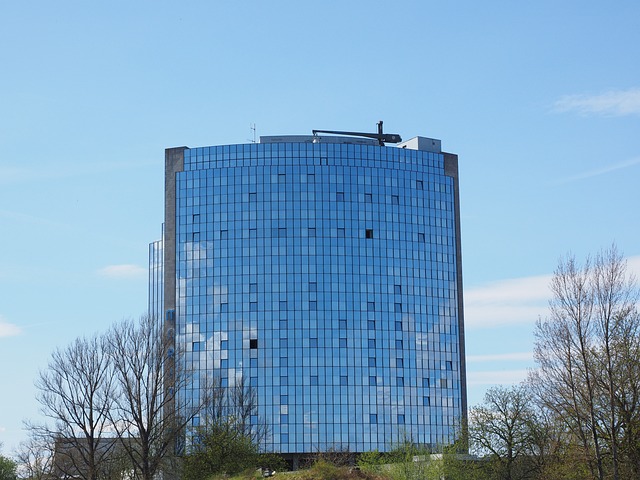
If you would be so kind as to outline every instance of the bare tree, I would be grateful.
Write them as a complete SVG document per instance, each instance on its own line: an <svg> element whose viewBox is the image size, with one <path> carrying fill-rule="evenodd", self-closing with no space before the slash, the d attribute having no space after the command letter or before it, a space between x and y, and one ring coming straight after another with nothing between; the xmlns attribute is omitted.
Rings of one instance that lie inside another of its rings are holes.
<svg viewBox="0 0 640 480"><path fill-rule="evenodd" d="M231 408L230 417L235 419L238 431L249 438L253 444L258 448L269 433L268 425L258 415L258 401L257 390L249 385L244 374L235 379L235 383L229 390L230 399L229 403Z"/></svg>
<svg viewBox="0 0 640 480"><path fill-rule="evenodd" d="M20 477L29 480L45 480L51 477L52 470L54 447L50 440L49 436L41 436L37 430L33 429L28 429L29 437L19 445L15 453L15 457L18 464L18 468Z"/></svg>
<svg viewBox="0 0 640 480"><path fill-rule="evenodd" d="M640 388L637 356L639 319L637 312L638 290L633 277L627 274L625 261L614 246L589 259L580 267L573 256L561 260L551 283L553 297L550 303L550 317L538 322L536 329L535 358L539 368L530 379L541 403L563 421L574 437L580 439L584 457L593 477L603 480L610 465L612 479L620 479L620 445L629 434L636 435L633 428L638 417L637 411ZM633 441L625 441L627 455L634 454Z"/></svg>
<svg viewBox="0 0 640 480"><path fill-rule="evenodd" d="M575 430L581 440L592 474L601 480L604 478L601 449L601 439L598 427L594 372L594 364L595 330L593 317L594 297L590 286L591 268L589 259L583 268L579 267L572 256L560 261L554 275L551 286L553 297L550 303L550 318L537 322L534 355L539 367L538 376L534 376L539 386L540 398L547 400L547 406L565 420L569 426Z"/></svg>
<svg viewBox="0 0 640 480"><path fill-rule="evenodd" d="M636 307L638 295L634 279L626 274L626 263L614 245L612 248L597 255L594 264L592 285L596 312L595 313L600 354L596 356L598 369L602 373L602 385L606 393L608 402L608 419L606 426L610 444L614 480L619 480L619 437L622 425L616 396L624 384L617 383L620 371L628 370L630 360L626 346L629 340L637 338L639 325Z"/></svg>
<svg viewBox="0 0 640 480"><path fill-rule="evenodd" d="M36 436L47 439L55 448L53 466L60 474L86 480L97 480L111 450L113 443L108 437L112 433L108 416L112 403L112 374L105 350L104 338L92 337L91 339L79 338L66 348L55 350L46 370L40 372L35 383L38 392L37 399L41 406L41 412L53 421L53 426L46 425L32 426Z"/></svg>
<svg viewBox="0 0 640 480"><path fill-rule="evenodd" d="M184 394L179 394L190 381L190 376L175 349L173 339L164 333L163 325L151 316L143 316L138 321L126 320L114 326L108 334L109 350L115 373L118 390L111 418L136 473L143 480L152 480L160 470L167 469L175 453L176 443L184 435L185 427L198 411L198 406L189 401Z"/></svg>
<svg viewBox="0 0 640 480"><path fill-rule="evenodd" d="M618 455L621 463L620 478L640 478L640 336L637 332L635 335L629 335L622 339L616 346L616 350L620 356L626 358L625 362L621 361L618 369L614 371L613 380L615 387L615 401L618 417L619 439L618 444L619 448Z"/></svg>

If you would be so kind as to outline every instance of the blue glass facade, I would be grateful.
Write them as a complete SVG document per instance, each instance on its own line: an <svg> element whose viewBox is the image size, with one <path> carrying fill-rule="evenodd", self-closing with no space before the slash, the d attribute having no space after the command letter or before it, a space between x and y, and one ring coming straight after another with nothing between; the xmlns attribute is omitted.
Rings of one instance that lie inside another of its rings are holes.
<svg viewBox="0 0 640 480"><path fill-rule="evenodd" d="M357 452L389 449L406 435L421 444L441 444L450 442L466 406L456 155L438 152L325 141L321 143L281 142L167 150L167 204L164 239L164 310L175 310L176 339L185 355L187 367L222 380L222 385L233 385L241 376L257 391L259 416L270 428L263 449L292 454L339 448ZM202 382L195 381L182 394L198 399Z"/></svg>
<svg viewBox="0 0 640 480"><path fill-rule="evenodd" d="M149 249L149 313L156 318L162 318L163 304L163 241L159 240L150 244Z"/></svg>

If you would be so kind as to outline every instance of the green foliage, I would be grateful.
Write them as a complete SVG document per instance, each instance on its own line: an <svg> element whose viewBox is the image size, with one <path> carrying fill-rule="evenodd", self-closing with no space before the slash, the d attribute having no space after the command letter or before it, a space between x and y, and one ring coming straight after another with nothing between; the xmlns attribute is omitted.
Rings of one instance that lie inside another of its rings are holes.
<svg viewBox="0 0 640 480"><path fill-rule="evenodd" d="M221 378L216 377L208 380L206 397L203 403L203 408L200 412L201 425L190 432L191 443L183 460L183 480L203 480L213 476L223 474L227 476L247 471L252 476L258 467L267 467L273 470L283 469L284 460L276 454L259 454L259 445L269 430L264 422L253 423L252 417L257 415L257 394L255 389L246 384L244 378L238 378L232 387L223 387Z"/></svg>
<svg viewBox="0 0 640 480"><path fill-rule="evenodd" d="M428 457L424 457L419 459L399 462L391 464L388 470L389 477L393 480L439 480L442 476L442 466L441 462L437 460L433 461Z"/></svg>
<svg viewBox="0 0 640 480"><path fill-rule="evenodd" d="M262 453L258 455L257 465L262 468L268 468L273 471L278 472L282 472L287 471L288 467L286 460L280 455L276 453Z"/></svg>
<svg viewBox="0 0 640 480"><path fill-rule="evenodd" d="M391 463L389 467L385 472L390 476L392 480L421 480L440 479L442 475L442 462L438 460L432 460L430 449L425 446L416 444L408 437L405 437L402 442L395 446L387 455L387 462Z"/></svg>
<svg viewBox="0 0 640 480"><path fill-rule="evenodd" d="M0 455L0 480L15 480L17 477L16 469L17 467L15 462L9 458L4 456Z"/></svg>
<svg viewBox="0 0 640 480"><path fill-rule="evenodd" d="M373 450L375 451L365 452L359 455L357 462L359 468L366 472L374 472L376 473L380 471L380 468L385 462L384 456L377 450Z"/></svg>
<svg viewBox="0 0 640 480"><path fill-rule="evenodd" d="M466 434L462 433L458 439L451 445L442 447L442 455L440 460L442 473L443 477L449 480L493 480L493 477L485 471L484 462L471 457L467 454L468 442Z"/></svg>
<svg viewBox="0 0 640 480"><path fill-rule="evenodd" d="M326 462L339 467L348 466L353 466L355 463L356 455L349 451L348 447L339 444L335 444L325 450L317 453L315 457L315 461L322 460Z"/></svg>
<svg viewBox="0 0 640 480"><path fill-rule="evenodd" d="M197 431L195 438L198 440L192 447L191 452L184 457L183 472L183 479L188 480L203 480L215 474L228 474L232 475L256 467L259 461L257 446L253 443L250 437L236 430L225 425L216 425Z"/></svg>
<svg viewBox="0 0 640 480"><path fill-rule="evenodd" d="M422 456L428 456L431 452L427 447L415 444L410 438L406 437L387 454L388 460L393 463L413 461L415 457Z"/></svg>
<svg viewBox="0 0 640 480"><path fill-rule="evenodd" d="M321 458L315 462L311 468L305 473L304 477L310 480L320 478L326 480L338 480L344 477L344 467L339 467Z"/></svg>
<svg viewBox="0 0 640 480"><path fill-rule="evenodd" d="M469 413L470 422L469 429L469 438L473 452L483 456L484 461L474 465L480 470L485 470L490 478L521 479L533 479L540 473L540 467L543 461L540 453L545 447L547 433L544 425L538 414L529 389L524 385L507 387L493 387L486 392L484 403L472 408Z"/></svg>

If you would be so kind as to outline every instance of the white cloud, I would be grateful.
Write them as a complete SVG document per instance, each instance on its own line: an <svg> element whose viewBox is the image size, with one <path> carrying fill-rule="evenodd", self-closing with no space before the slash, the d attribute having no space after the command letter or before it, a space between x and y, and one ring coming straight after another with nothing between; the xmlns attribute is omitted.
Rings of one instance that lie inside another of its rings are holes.
<svg viewBox="0 0 640 480"><path fill-rule="evenodd" d="M470 328L494 327L509 324L533 323L546 312L547 305L550 294L548 285L551 279L551 274L513 279L504 280L477 287L471 288L465 292L465 325Z"/></svg>
<svg viewBox="0 0 640 480"><path fill-rule="evenodd" d="M548 285L553 275L540 275L536 276L526 277L496 281L480 287L472 288L469 292L465 293L466 300L476 302L532 301L548 298L549 290Z"/></svg>
<svg viewBox="0 0 640 480"><path fill-rule="evenodd" d="M519 369L515 370L505 370L483 371L467 371L467 386L493 385L511 385L520 383L526 379L528 374L529 370L525 369Z"/></svg>
<svg viewBox="0 0 640 480"><path fill-rule="evenodd" d="M634 256L630 257L627 257L627 264L628 272L633 274L634 276L635 274L636 279L640 279L640 256Z"/></svg>
<svg viewBox="0 0 640 480"><path fill-rule="evenodd" d="M470 329L479 328L491 328L506 325L512 325L533 324L537 319L546 315L551 294L549 287L553 275L549 274L521 278L502 280L475 287L468 288L464 294L465 310L465 326ZM628 273L633 274L640 280L640 256L626 257L628 268Z"/></svg>
<svg viewBox="0 0 640 480"><path fill-rule="evenodd" d="M2 316L0 316L0 338L14 336L19 335L22 331L17 325L6 322Z"/></svg>
<svg viewBox="0 0 640 480"><path fill-rule="evenodd" d="M147 275L147 270L146 268L131 264L124 264L120 265L115 265L107 266L99 270L98 273L103 276L111 278L125 279L128 278L139 278Z"/></svg>
<svg viewBox="0 0 640 480"><path fill-rule="evenodd" d="M597 95L566 95L557 100L554 105L554 110L558 112L567 112L574 111L585 115L592 114L610 116L620 116L640 114L640 88L633 88L626 90L613 90Z"/></svg>
<svg viewBox="0 0 640 480"><path fill-rule="evenodd" d="M492 354L480 355L467 355L466 357L467 363L494 362L495 361L533 361L533 352L515 352L511 353Z"/></svg>

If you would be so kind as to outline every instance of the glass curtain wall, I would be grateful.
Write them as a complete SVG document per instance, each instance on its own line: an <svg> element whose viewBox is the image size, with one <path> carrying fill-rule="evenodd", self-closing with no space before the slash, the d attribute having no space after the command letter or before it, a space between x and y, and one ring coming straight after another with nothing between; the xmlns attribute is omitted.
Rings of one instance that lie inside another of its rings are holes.
<svg viewBox="0 0 640 480"><path fill-rule="evenodd" d="M406 149L346 144L270 143L185 149L184 170L176 175L176 341L180 342L188 367L199 371L202 377L218 377L223 386L233 386L242 377L258 394L258 414L252 422L265 421L270 430L262 448L283 453L316 452L338 447L354 452L388 449L407 436L417 443L434 445L450 442L460 419L462 400L457 268L454 179L445 175L443 154ZM202 380L181 393L191 398L200 398Z"/></svg>

